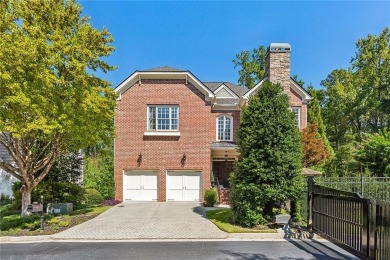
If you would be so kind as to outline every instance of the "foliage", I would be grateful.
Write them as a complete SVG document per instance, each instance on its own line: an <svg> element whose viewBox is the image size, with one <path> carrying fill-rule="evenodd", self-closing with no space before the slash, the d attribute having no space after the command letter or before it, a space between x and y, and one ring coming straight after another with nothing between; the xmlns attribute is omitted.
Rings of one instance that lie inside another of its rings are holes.
<svg viewBox="0 0 390 260"><path fill-rule="evenodd" d="M103 197L103 199L112 199L114 196L115 185L114 178L114 173L113 150L113 146L107 146L110 148L105 148L97 152L90 152L87 157L84 161L84 187L89 188L96 189Z"/></svg>
<svg viewBox="0 0 390 260"><path fill-rule="evenodd" d="M279 205L285 200L297 198L302 190L301 165L301 151L300 138L294 115L289 108L288 96L282 93L282 86L266 82L258 92L250 98L249 105L243 108L241 121L238 132L240 156L237 165L237 169L232 180L232 192L231 197L234 222L246 226L254 226L272 217L272 208Z"/></svg>
<svg viewBox="0 0 390 260"><path fill-rule="evenodd" d="M7 195L5 195L1 193L0 196L0 206L3 205L11 204L13 201L12 197Z"/></svg>
<svg viewBox="0 0 390 260"><path fill-rule="evenodd" d="M390 101L390 28L387 27L377 36L369 34L366 38L360 39L357 41L356 46L357 50L356 55L352 60L352 67L355 71L355 81L359 89L358 101L366 108L362 113L367 128L371 131L376 132L380 129L390 126L390 114L385 112L386 103Z"/></svg>
<svg viewBox="0 0 390 260"><path fill-rule="evenodd" d="M101 194L95 189L94 189L89 188L85 190L86 192L84 196L86 205L96 205L100 204L103 200L103 198Z"/></svg>
<svg viewBox="0 0 390 260"><path fill-rule="evenodd" d="M238 72L240 76L238 82L242 85L250 88L254 87L256 82L258 82L264 78L266 73L266 54L267 52L265 46L259 46L258 48L254 48L252 54L248 51L242 51L241 53L237 54L235 59L233 59L233 63L235 64L234 68L238 67L242 68Z"/></svg>
<svg viewBox="0 0 390 260"><path fill-rule="evenodd" d="M321 109L319 101L317 97L317 93L314 89L309 87L309 92L312 97L312 99L309 104L308 107L308 127L317 128L317 130L316 137L320 137L322 139L327 153L330 157L334 155L334 153L333 148L332 148L326 135L326 127L323 121L321 113Z"/></svg>
<svg viewBox="0 0 390 260"><path fill-rule="evenodd" d="M30 0L26 1L11 0L0 2L0 61L0 135L0 142L12 157L14 163L0 161L0 167L13 176L23 182L23 207L22 214L27 214L26 209L31 191L35 187L45 178L56 159L60 155L94 145L100 142L106 143L112 138L114 130L113 121L115 102L115 93L108 82L95 75L101 72L105 73L115 69L101 58L110 55L114 48L110 45L114 40L106 29L98 30L92 27L88 17L81 17L82 7L73 0Z"/></svg>
<svg viewBox="0 0 390 260"><path fill-rule="evenodd" d="M357 160L371 171L374 176L381 177L390 177L390 131L384 129L379 131L379 134L369 134L367 139L363 147L359 152L357 156Z"/></svg>
<svg viewBox="0 0 390 260"><path fill-rule="evenodd" d="M353 74L351 70L338 69L340 70L334 70L321 84L326 87L326 99L322 112L321 110L326 127L327 135L332 146L337 150L343 145L349 143L352 134L356 133L358 128L361 126L360 119L356 110L356 106L357 90L353 83Z"/></svg>
<svg viewBox="0 0 390 260"><path fill-rule="evenodd" d="M209 207L213 207L218 201L218 196L217 191L213 188L211 188L205 192L204 199L206 205L205 206Z"/></svg>
<svg viewBox="0 0 390 260"><path fill-rule="evenodd" d="M83 167L83 160L82 156L80 152L73 152L59 156L53 165L44 181L61 182L68 182L66 181L77 183L81 178Z"/></svg>
<svg viewBox="0 0 390 260"><path fill-rule="evenodd" d="M59 216L47 215L44 216L44 231L40 230L40 214L35 214L25 217L20 216L19 212L12 209L11 205L9 205L0 207L0 236L6 236L45 235L53 234L84 222L93 218L112 207L109 206L102 206L83 208L83 209L74 211L71 215L63 215Z"/></svg>
<svg viewBox="0 0 390 260"><path fill-rule="evenodd" d="M303 167L309 167L320 164L324 162L330 157L329 152L326 147L322 138L319 133L318 124L312 123L301 132L302 146L303 149L302 160Z"/></svg>
<svg viewBox="0 0 390 260"><path fill-rule="evenodd" d="M327 176L354 176L363 174L367 171L365 167L370 171L374 171L376 176L384 173L384 169L380 174L372 164L369 168L370 160L377 160L378 158L363 159L365 152L360 150L366 146L365 138L379 132L390 125L390 35L390 30L387 26L378 36L369 34L366 38L359 39L356 44L356 55L352 59L350 68L344 69L338 69L331 72L321 84L326 89L318 91L322 117L326 127L326 133L336 156L326 163L323 168ZM378 165L378 160L373 164Z"/></svg>
<svg viewBox="0 0 390 260"><path fill-rule="evenodd" d="M260 225L255 228L249 229L251 228L245 228L240 226L234 225L230 222L232 213L230 209L221 209L219 210L214 210L206 211L206 214L209 220L215 224L218 228L225 232L232 233L273 233L277 232L274 229L270 229L268 226Z"/></svg>
<svg viewBox="0 0 390 260"><path fill-rule="evenodd" d="M32 191L31 196L31 200L34 202L41 202L41 195L43 195L44 203L45 208L47 203L62 202L73 203L74 208L81 207L84 199L85 189L76 184L68 182L52 182L48 181L46 182L42 182ZM13 191L14 200L14 204L16 208L20 208L22 202L21 185L23 185L19 182L15 182L12 187Z"/></svg>
<svg viewBox="0 0 390 260"><path fill-rule="evenodd" d="M335 176L333 177L340 176L338 177L347 176L356 176L361 174L363 170L362 166L356 159L356 155L359 149L359 143L353 140L353 136L349 136L345 137L349 141L339 147L336 151L335 155L332 159L327 161L322 167L325 174L325 176Z"/></svg>

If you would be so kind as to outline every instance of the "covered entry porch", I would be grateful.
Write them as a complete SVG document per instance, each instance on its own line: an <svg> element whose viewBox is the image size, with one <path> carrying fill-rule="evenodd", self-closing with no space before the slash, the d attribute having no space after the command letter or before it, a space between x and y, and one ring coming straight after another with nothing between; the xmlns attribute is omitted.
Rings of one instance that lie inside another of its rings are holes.
<svg viewBox="0 0 390 260"><path fill-rule="evenodd" d="M211 176L211 185L217 189L219 198L219 204L229 204L230 184L229 179L231 174L234 170L235 163L238 159L239 154L237 148L239 147L235 144L230 142L214 142L211 146L211 167L212 171Z"/></svg>

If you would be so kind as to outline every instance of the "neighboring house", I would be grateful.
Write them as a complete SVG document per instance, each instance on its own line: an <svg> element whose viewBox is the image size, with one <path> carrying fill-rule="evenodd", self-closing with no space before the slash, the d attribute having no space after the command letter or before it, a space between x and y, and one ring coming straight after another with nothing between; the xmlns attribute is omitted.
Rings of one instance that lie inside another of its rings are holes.
<svg viewBox="0 0 390 260"><path fill-rule="evenodd" d="M0 195L11 196L13 195L12 190L12 183L16 181L17 181L17 179L5 171L1 169L0 170ZM0 143L0 161L8 162L12 162L13 161L11 157L8 153L4 146L3 147Z"/></svg>
<svg viewBox="0 0 390 260"><path fill-rule="evenodd" d="M135 72L122 82L115 90L118 96L116 116L115 167L116 199L126 201L201 201L205 191L218 181L221 186L229 187L228 178L233 169L233 163L238 159L237 142L237 129L239 125L241 109L266 80L281 83L289 97L291 108L297 118L297 126L301 129L306 127L307 103L312 97L290 77L290 44L271 44L267 58L267 77L250 90L245 87L225 82L202 82L189 71L163 67ZM227 188L220 193L226 195Z"/></svg>

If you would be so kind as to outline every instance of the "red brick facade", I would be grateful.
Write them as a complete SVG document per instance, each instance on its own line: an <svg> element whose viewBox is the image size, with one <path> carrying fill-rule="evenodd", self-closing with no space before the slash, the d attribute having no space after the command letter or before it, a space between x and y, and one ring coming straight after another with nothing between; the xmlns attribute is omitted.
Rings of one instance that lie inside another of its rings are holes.
<svg viewBox="0 0 390 260"><path fill-rule="evenodd" d="M118 96L117 109L115 119L116 130L115 151L115 198L123 201L123 179L124 171L129 170L135 171L148 170L157 171L157 197L159 201L167 201L167 171L182 171L186 170L200 173L200 190L199 199L202 200L205 191L211 187L212 161L224 161L237 159L238 154L236 149L237 137L237 131L240 120L240 107L246 104L250 96L260 84L250 91L244 87L237 86L230 83L202 83L193 75L189 72L166 67L150 70L135 72L115 89ZM275 68L281 72L284 68L283 77L273 74L276 81L289 81L289 87L284 86L285 90L289 89L289 93L291 107L300 108L300 129L306 128L307 102L311 98L305 91L292 80L288 78L289 72L289 49L283 49L283 53L277 53L276 57L284 60L280 64L270 53L268 60L275 61L275 65L268 66L269 69ZM152 105L164 105L177 106L179 110L178 132L167 133L171 136L162 136L162 132L154 131L148 131L148 107ZM221 115L226 115L233 119L233 139L220 146L221 142L217 142L217 118ZM219 88L227 87L233 93L232 97L227 97L227 92L219 97L217 93ZM228 202L229 189L223 189L220 200L224 203ZM275 52L280 50L276 47Z"/></svg>
<svg viewBox="0 0 390 260"><path fill-rule="evenodd" d="M164 80L144 79L141 84L136 83L121 95L121 99L118 103L115 122L116 126L115 155L115 177L116 189L115 198L123 201L123 171L128 169L135 170L158 170L159 201L166 201L166 170L194 170L201 171L202 193L211 187L210 177L211 157L210 144L216 140L216 119L219 115L224 114L232 116L234 120L234 134L239 123L239 111L212 111L210 102L206 102L203 94L191 84L183 80ZM147 105L179 105L179 126L180 136L143 136L147 128ZM182 157L185 152L186 160L182 165ZM142 161L138 162L139 154L142 154Z"/></svg>

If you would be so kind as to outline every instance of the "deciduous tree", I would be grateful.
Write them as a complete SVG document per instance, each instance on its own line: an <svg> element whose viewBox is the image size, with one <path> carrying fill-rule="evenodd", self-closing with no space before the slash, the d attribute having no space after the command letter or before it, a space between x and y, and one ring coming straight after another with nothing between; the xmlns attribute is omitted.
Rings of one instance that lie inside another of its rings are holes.
<svg viewBox="0 0 390 260"><path fill-rule="evenodd" d="M31 191L46 176L59 155L85 147L92 146L99 142L105 142L113 136L113 118L115 103L115 95L108 82L96 76L96 71L108 72L115 69L102 59L113 51L111 34L104 28L100 31L92 27L88 17L81 17L82 7L73 0L9 0L0 2L0 142L7 150L13 159L14 163L0 162L0 167L21 181L23 194L22 215L27 214L27 205L31 203Z"/></svg>

